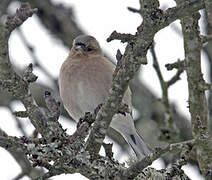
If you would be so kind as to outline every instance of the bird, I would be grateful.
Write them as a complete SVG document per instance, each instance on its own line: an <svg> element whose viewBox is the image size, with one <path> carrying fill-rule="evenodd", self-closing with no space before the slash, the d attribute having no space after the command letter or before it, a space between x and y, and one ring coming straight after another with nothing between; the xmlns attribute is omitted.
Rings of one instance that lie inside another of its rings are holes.
<svg viewBox="0 0 212 180"><path fill-rule="evenodd" d="M103 56L100 46L98 42L93 36L87 35L79 35L74 39L72 47L70 52L68 56L61 66L59 76L59 89L61 98L65 108L71 117L77 122L84 116L86 112L93 112L97 106L103 103L108 94L110 88L112 84L113 74L115 69L115 65L107 58ZM112 120L110 126L123 136L126 141L134 151L138 159L141 159L146 156L150 154L152 150L150 146L144 142L143 138L139 135L134 125L132 113L119 113L114 115ZM132 111L131 96L131 92L129 86L125 93L123 98L122 103L127 104Z"/></svg>

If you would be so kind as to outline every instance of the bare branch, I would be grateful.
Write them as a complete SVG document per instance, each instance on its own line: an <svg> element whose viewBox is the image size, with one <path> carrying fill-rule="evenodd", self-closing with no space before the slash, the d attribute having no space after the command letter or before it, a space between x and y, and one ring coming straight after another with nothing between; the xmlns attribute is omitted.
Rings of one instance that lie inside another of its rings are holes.
<svg viewBox="0 0 212 180"><path fill-rule="evenodd" d="M181 143L171 144L166 147L167 148L160 149L160 148L155 150L155 152L146 157L132 165L123 172L123 179L133 179L146 167L152 164L152 162L162 156L168 152L177 153L181 152L183 150L187 150L194 146L195 140L193 139L194 140L186 141Z"/></svg>
<svg viewBox="0 0 212 180"><path fill-rule="evenodd" d="M140 10L139 9L131 8L133 7L128 7L128 10L134 13L139 13L140 15Z"/></svg>
<svg viewBox="0 0 212 180"><path fill-rule="evenodd" d="M107 42L109 42L116 39L117 40L121 40L122 43L129 42L133 40L134 38L134 36L130 34L124 34L118 33L115 31L107 38Z"/></svg>
<svg viewBox="0 0 212 180"><path fill-rule="evenodd" d="M58 102L52 97L50 92L49 91L45 91L45 95L44 96L47 108L48 108L48 111L46 113L47 117L51 118L53 120L58 120L58 119L60 115L60 103Z"/></svg>
<svg viewBox="0 0 212 180"><path fill-rule="evenodd" d="M205 36L201 36L200 35L201 39L202 44L206 43L212 40L212 35L209 35Z"/></svg>
<svg viewBox="0 0 212 180"><path fill-rule="evenodd" d="M166 109L166 114L164 118L161 123L158 123L160 128L161 133L159 139L166 142L175 142L179 141L179 130L177 127L175 122L174 121L174 117L170 104L168 94L168 89L171 84L170 85L170 81L166 82L163 77L156 54L154 46L154 44L153 42L150 48L150 49L153 59L153 66L156 72L161 86L162 92L162 102L164 105ZM173 78L177 78L182 73L180 72L176 77L174 76L171 80L174 81L173 83L177 82Z"/></svg>
<svg viewBox="0 0 212 180"><path fill-rule="evenodd" d="M32 81L36 79L32 72L32 65L30 65L25 73L23 78L16 74L17 73L13 70L9 59L7 42L10 34L13 29L21 25L25 20L33 14L37 10L31 8L28 3L23 3L20 8L16 12L16 14L8 18L6 24L7 24L6 28L1 25L0 32L0 36L2 39L2 46L0 56L0 72L1 82L3 89L11 93L18 99L23 103L28 113L31 122L43 137L44 136L47 140L52 138L55 133L62 135L64 131L56 120L54 126L50 127L48 125L48 121L52 121L43 115L41 111L38 106L36 106L30 92L28 80ZM53 126L52 122L51 123Z"/></svg>
<svg viewBox="0 0 212 180"><path fill-rule="evenodd" d="M23 78L25 82L26 81L28 83L32 83L36 81L38 77L32 73L33 69L33 64L32 63L30 64L29 65L26 69L23 74Z"/></svg>
<svg viewBox="0 0 212 180"><path fill-rule="evenodd" d="M180 67L185 68L185 60L180 61L179 59L177 62L170 64L166 64L165 67L166 67L168 71L175 69L178 69Z"/></svg>
<svg viewBox="0 0 212 180"><path fill-rule="evenodd" d="M205 5L203 0L188 0L184 2L177 5L176 7L167 9L164 13L163 16L164 23L163 21L162 26L166 26L174 21L183 17L188 16L197 11L203 9Z"/></svg>
<svg viewBox="0 0 212 180"><path fill-rule="evenodd" d="M182 68L178 68L178 70L176 74L167 82L167 85L168 87L172 85L178 81L179 79L180 81L180 75L183 73L184 69Z"/></svg>
<svg viewBox="0 0 212 180"><path fill-rule="evenodd" d="M155 33L161 29L177 19L187 15L192 12L196 12L204 7L204 3L202 1L196 0L187 1L177 6L178 7L171 8L164 13L160 9L156 9L159 5L158 1L153 0L151 1L146 1L142 4L144 8L143 9L144 16L142 24L137 28L138 32L137 32L133 41L127 45L125 52L122 58L122 65L113 81L112 87L110 88L109 95L99 112L90 135L88 139L87 150L92 154L97 154L99 151L113 116L118 110L118 108L121 103L124 94L128 86L129 82L134 76L140 67L143 62L142 59L146 58L147 51L152 44Z"/></svg>
<svg viewBox="0 0 212 180"><path fill-rule="evenodd" d="M186 70L188 82L189 96L189 110L191 115L192 129L192 133L194 137L198 139L202 135L202 130L196 122L201 122L200 124L205 127L205 132L208 132L208 113L206 99L205 90L198 86L205 83L201 68L201 50L202 46L198 22L200 15L198 12L192 14L192 16L185 17L181 21L184 40L185 56ZM197 160L199 164L202 173L206 179L210 179L207 177L207 173L211 170L212 166L209 162L212 161L212 154L211 137L205 136L204 140L205 146L202 146L201 143L202 141L196 145L197 151L196 149ZM182 1L176 0L177 3L180 3ZM196 120L198 116L198 121Z"/></svg>
<svg viewBox="0 0 212 180"><path fill-rule="evenodd" d="M35 9L31 9L30 5L27 3L22 3L21 7L18 9L17 10L14 16L8 16L8 19L6 23L6 27L10 32L14 30L16 28L20 26L26 19L30 17L35 13L37 12L37 11L36 7Z"/></svg>

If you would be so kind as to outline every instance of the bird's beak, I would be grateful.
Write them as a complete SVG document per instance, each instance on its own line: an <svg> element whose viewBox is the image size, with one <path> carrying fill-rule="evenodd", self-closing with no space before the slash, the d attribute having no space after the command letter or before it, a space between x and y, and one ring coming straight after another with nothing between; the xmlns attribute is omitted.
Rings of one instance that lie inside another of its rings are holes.
<svg viewBox="0 0 212 180"><path fill-rule="evenodd" d="M77 42L76 44L75 42L75 50L82 53L86 50L86 45L85 44L81 42Z"/></svg>
<svg viewBox="0 0 212 180"><path fill-rule="evenodd" d="M82 46L80 45L76 45L75 48L76 52L77 51L83 52L84 50Z"/></svg>

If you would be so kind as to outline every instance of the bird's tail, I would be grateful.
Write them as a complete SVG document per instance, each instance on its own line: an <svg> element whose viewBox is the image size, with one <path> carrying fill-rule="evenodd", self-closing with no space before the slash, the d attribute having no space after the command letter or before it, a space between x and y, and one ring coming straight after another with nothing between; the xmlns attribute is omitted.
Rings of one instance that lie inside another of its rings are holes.
<svg viewBox="0 0 212 180"><path fill-rule="evenodd" d="M133 120L131 115L129 114L124 115L118 114L116 114L113 118L112 122L111 123L111 127L113 128L121 134L129 145L130 145L133 150L138 158L138 159L142 159L145 156L153 152L151 148L145 143L143 139L137 132L135 128Z"/></svg>
<svg viewBox="0 0 212 180"><path fill-rule="evenodd" d="M150 148L150 146L146 144L141 136L135 131L133 134L124 134L124 137L127 142L131 147L135 153L138 158L141 159L152 152L154 151Z"/></svg>

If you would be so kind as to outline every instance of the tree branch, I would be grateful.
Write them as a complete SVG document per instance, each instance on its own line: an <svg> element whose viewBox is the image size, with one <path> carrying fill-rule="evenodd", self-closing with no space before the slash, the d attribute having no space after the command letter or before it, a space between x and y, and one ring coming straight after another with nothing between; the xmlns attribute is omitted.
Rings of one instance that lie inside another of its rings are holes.
<svg viewBox="0 0 212 180"><path fill-rule="evenodd" d="M182 150L191 150L191 147L193 147L195 143L195 139L179 143L173 144L171 144L166 147L162 149L155 149L157 150L153 153L147 156L141 160L132 165L124 171L122 175L123 175L122 178L128 180L130 179L134 179L143 169L152 164L153 161L164 155L169 152L176 154L180 152L182 152Z"/></svg>
<svg viewBox="0 0 212 180"><path fill-rule="evenodd" d="M163 19L164 21L162 23L162 27L165 26L166 26L171 23L178 19L180 19L186 16L188 16L199 10L203 9L205 6L204 1L202 0L189 0L185 1L181 1L176 7L170 8L165 11L163 15Z"/></svg>
<svg viewBox="0 0 212 180"><path fill-rule="evenodd" d="M174 115L171 108L169 101L168 93L168 89L170 85L170 81L166 82L163 77L158 61L154 47L154 43L153 43L150 48L151 53L153 58L153 66L156 72L161 86L162 92L162 103L163 103L166 110L166 115L162 121L163 122L158 123L161 131L160 140L167 142L178 142L180 138L179 137L179 131L174 121ZM180 71L179 76L181 73ZM175 76L171 79L172 80Z"/></svg>
<svg viewBox="0 0 212 180"><path fill-rule="evenodd" d="M202 85L206 84L203 78L203 75L201 69L201 52L202 46L200 34L199 30L198 21L201 15L197 12L198 13L192 13L191 16L183 18L181 21L184 40L186 70L188 82L189 96L189 110L191 115L192 129L193 138L194 137L198 139L203 136L205 137L204 140L205 145L203 146L201 142L196 145L197 151L196 149L197 160L199 164L202 173L206 179L211 179L207 175L212 168L212 164L210 163L212 160L212 146L210 146L211 142L211 138L207 135L208 133L208 114L206 101L205 90ZM201 131L199 124L205 127L204 131ZM180 0L175 1L178 3L183 2Z"/></svg>
<svg viewBox="0 0 212 180"><path fill-rule="evenodd" d="M56 133L62 135L64 131L56 120L54 126L48 128L48 123L50 123L50 120L44 116L40 109L35 105L34 100L31 95L29 88L29 82L30 84L33 76L33 82L35 79L32 73L32 69L28 68L27 72L24 74L23 78L17 75L13 69L10 62L8 54L8 47L7 42L11 33L14 29L22 24L28 17L32 16L33 13L37 11L37 9L31 9L28 3L23 3L19 9L17 10L15 15L8 17L6 24L6 29L2 24L0 27L0 36L2 40L1 42L2 44L0 52L0 88L6 90L10 92L18 99L23 103L28 113L31 122L39 132L43 136L48 140ZM51 123L53 126L52 122Z"/></svg>
<svg viewBox="0 0 212 180"><path fill-rule="evenodd" d="M168 10L163 14L160 9L156 9L160 6L159 5L158 1L153 0L151 1L144 1L143 6L143 10L144 18L142 24L137 28L138 32L136 33L135 38L132 42L127 45L125 52L122 58L122 68L119 69L116 76L113 80L112 86L109 91L109 95L99 112L87 142L87 150L92 154L97 154L99 151L105 137L106 133L111 121L114 114L117 113L119 105L120 105L124 94L128 86L129 82L134 76L140 67L141 64L146 64L145 60L147 51L152 44L155 33L172 22L181 17L188 15L188 12L196 12L204 7L204 3L197 0L192 1L188 1ZM144 5L147 4L147 6Z"/></svg>

